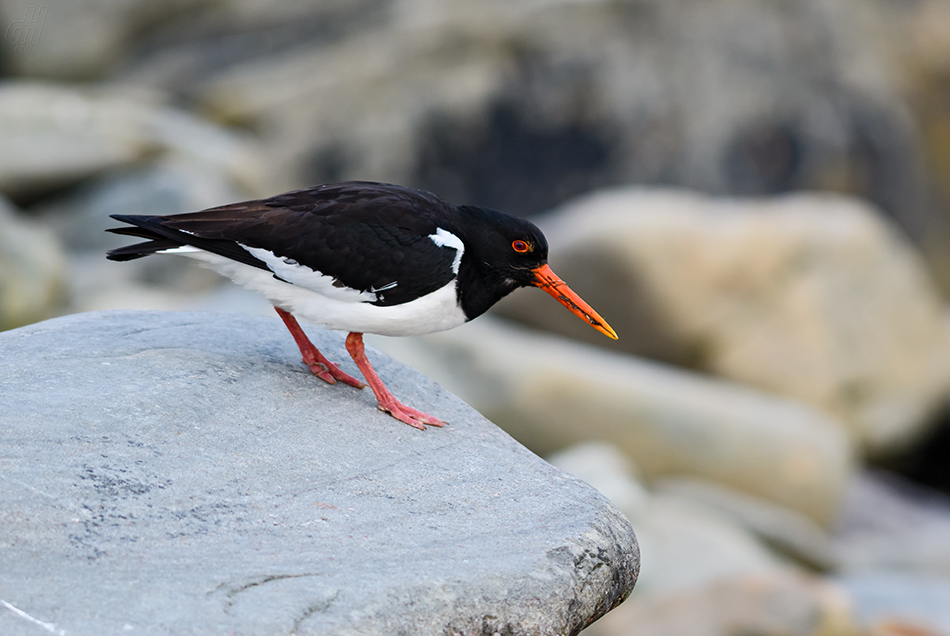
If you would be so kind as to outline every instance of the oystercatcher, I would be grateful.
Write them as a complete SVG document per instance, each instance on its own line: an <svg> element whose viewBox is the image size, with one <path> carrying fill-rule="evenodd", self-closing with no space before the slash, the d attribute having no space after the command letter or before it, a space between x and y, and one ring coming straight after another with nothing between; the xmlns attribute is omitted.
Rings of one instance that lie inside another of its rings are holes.
<svg viewBox="0 0 950 636"><path fill-rule="evenodd" d="M616 332L547 266L548 245L541 231L528 221L482 207L455 205L429 192L390 184L354 181L310 187L259 200L236 203L197 212L164 216L111 215L127 225L107 231L149 240L109 251L106 258L123 262L157 253L182 254L200 261L226 277L267 297L293 336L308 367L320 378L332 384L338 381L360 388L366 386L325 358L302 331L293 314L330 329L348 331L345 346L377 397L379 408L412 427L443 426L439 419L400 403L385 387L364 353L362 333L392 336L418 335L449 329L476 318L517 287L538 286L603 334L616 339Z"/></svg>

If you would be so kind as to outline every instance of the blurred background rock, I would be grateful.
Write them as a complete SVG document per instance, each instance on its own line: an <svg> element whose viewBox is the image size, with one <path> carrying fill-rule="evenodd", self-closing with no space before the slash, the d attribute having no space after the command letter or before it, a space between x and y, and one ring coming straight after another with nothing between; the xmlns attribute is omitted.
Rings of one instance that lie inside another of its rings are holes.
<svg viewBox="0 0 950 636"><path fill-rule="evenodd" d="M375 344L439 380L537 452L600 488L628 513L642 541L643 575L631 601L589 629L592 634L950 634L950 311L950 0L484 0L476 3L412 0L0 0L0 202L0 329L65 313L104 308L199 309L271 313L268 303L183 260L154 258L122 264L106 262L102 253L123 240L104 233L110 214L177 213L332 180L373 178L431 189L453 200L533 216L552 242L552 267L607 318L622 337L613 344L529 290L510 297L491 318L423 339L377 340Z"/></svg>

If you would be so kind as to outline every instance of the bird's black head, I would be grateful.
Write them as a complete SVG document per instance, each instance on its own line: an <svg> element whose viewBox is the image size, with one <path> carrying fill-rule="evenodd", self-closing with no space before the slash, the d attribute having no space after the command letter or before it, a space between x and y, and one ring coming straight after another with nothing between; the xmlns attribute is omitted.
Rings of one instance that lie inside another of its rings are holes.
<svg viewBox="0 0 950 636"><path fill-rule="evenodd" d="M460 206L459 210L463 216L465 252L463 266L468 258L470 267L478 269L482 280L490 281L492 286L503 292L496 300L517 288L534 284L535 280L534 270L547 262L548 244L542 232L532 223L526 220L489 209L470 206Z"/></svg>
<svg viewBox="0 0 950 636"><path fill-rule="evenodd" d="M547 264L548 244L542 232L532 222L488 209L471 206L458 206L461 235L465 248L458 275L459 302L467 318L472 319L480 315L502 298L519 287L534 286L541 288L578 316L609 337L616 339L616 334L599 315L550 270Z"/></svg>
<svg viewBox="0 0 950 636"><path fill-rule="evenodd" d="M499 300L516 289L534 284L535 280L534 270L546 263L548 250L547 241L539 229L528 221L489 209L470 206L459 206L462 228L462 239L466 247L459 272L459 301L468 319L472 319L482 314Z"/></svg>

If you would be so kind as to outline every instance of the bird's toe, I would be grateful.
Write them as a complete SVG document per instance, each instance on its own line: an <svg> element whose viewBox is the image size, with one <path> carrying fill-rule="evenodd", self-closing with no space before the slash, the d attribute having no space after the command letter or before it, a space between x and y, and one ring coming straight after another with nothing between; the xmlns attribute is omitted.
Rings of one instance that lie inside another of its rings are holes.
<svg viewBox="0 0 950 636"><path fill-rule="evenodd" d="M379 406L380 410L388 413L393 417L402 422L420 430L425 430L424 424L418 421L400 408L395 406L391 407L387 407Z"/></svg>
<svg viewBox="0 0 950 636"><path fill-rule="evenodd" d="M404 411L412 418L427 425L438 427L443 427L445 423L430 414L417 410L407 406L403 405Z"/></svg>
<svg viewBox="0 0 950 636"><path fill-rule="evenodd" d="M324 365L318 362L308 363L304 360L305 363L316 376L330 384L335 384L336 380Z"/></svg>
<svg viewBox="0 0 950 636"><path fill-rule="evenodd" d="M420 430L425 430L426 425L438 427L443 427L445 423L431 415L404 405L396 401L395 403L386 405L380 404L379 409L390 414L394 418Z"/></svg>

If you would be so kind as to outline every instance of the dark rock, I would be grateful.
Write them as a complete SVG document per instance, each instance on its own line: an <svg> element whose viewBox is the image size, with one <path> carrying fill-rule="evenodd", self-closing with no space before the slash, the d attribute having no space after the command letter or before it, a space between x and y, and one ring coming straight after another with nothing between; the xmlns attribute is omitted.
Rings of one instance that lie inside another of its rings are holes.
<svg viewBox="0 0 950 636"><path fill-rule="evenodd" d="M950 455L950 408L947 408L939 422L931 433L919 441L917 445L902 456L898 457L892 462L890 467L911 480L950 495L950 464L947 460Z"/></svg>
<svg viewBox="0 0 950 636"><path fill-rule="evenodd" d="M590 487L547 464L428 379L371 351L381 375L399 397L452 423L444 429L415 430L376 410L371 392L320 383L302 364L292 341L275 318L194 313L112 312L70 316L0 334L0 553L0 634L38 634L40 621L53 633L80 634L575 634L627 596L637 576L639 557L632 529L619 511ZM340 336L311 328L315 343L333 358L346 360Z"/></svg>

